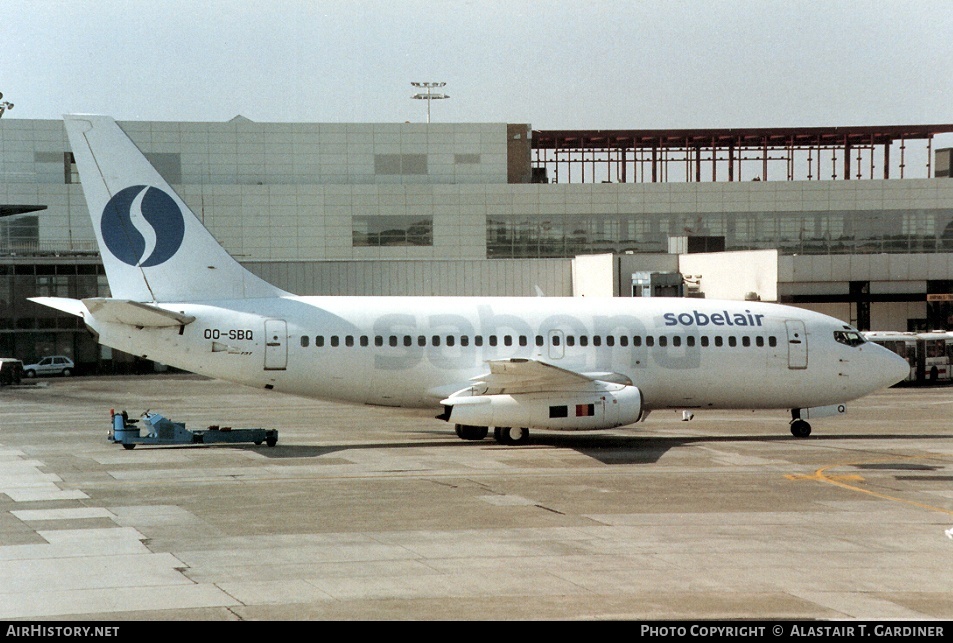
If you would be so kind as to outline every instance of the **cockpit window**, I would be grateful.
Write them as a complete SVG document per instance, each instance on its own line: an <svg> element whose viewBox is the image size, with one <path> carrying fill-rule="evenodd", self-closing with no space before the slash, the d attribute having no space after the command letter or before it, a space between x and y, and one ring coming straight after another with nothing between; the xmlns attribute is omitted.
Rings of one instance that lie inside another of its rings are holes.
<svg viewBox="0 0 953 643"><path fill-rule="evenodd" d="M856 331L834 331L834 337L837 342L853 347L859 346L865 343L866 341L862 334Z"/></svg>

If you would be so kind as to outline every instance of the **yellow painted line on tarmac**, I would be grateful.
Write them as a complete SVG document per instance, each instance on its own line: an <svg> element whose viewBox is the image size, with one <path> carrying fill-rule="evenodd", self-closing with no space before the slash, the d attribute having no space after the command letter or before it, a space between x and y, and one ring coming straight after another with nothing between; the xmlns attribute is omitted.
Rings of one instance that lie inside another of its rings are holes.
<svg viewBox="0 0 953 643"><path fill-rule="evenodd" d="M791 474L784 476L790 480L801 480L812 481L829 484L882 499L914 506L930 511L953 515L953 510L934 506L919 502L893 496L854 485L849 483L863 481L863 477L856 474L839 474L827 473L828 469L847 466L857 466L863 464L876 464L868 461L866 462L833 464L818 469L812 474ZM878 463L885 463L883 460Z"/></svg>

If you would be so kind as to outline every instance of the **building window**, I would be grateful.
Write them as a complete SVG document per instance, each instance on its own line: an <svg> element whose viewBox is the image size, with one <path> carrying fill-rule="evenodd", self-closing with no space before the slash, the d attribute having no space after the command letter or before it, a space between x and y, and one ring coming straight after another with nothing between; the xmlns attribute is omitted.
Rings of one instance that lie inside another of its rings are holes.
<svg viewBox="0 0 953 643"><path fill-rule="evenodd" d="M426 154L376 154L374 162L375 174L380 175L428 175L428 160Z"/></svg>
<svg viewBox="0 0 953 643"><path fill-rule="evenodd" d="M352 247L414 246L433 246L433 217L405 216L357 216L352 218Z"/></svg>

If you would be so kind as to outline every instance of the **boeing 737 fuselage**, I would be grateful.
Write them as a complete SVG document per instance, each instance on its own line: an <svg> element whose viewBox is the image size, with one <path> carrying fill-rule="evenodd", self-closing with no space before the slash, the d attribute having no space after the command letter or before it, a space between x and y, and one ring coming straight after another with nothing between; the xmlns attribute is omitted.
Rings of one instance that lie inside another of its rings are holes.
<svg viewBox="0 0 953 643"><path fill-rule="evenodd" d="M907 363L836 318L796 308L767 303L668 298L302 297L285 292L255 277L229 256L111 118L99 116L68 116L66 122L113 297L82 300L35 298L37 302L80 316L104 345L194 372L255 387L344 402L434 410L465 439L483 439L491 428L500 443L522 443L531 428L554 430L594 430L624 426L642 420L654 409L791 409L793 434L804 437L811 432L806 417L841 411L843 403L900 381L908 371Z"/></svg>

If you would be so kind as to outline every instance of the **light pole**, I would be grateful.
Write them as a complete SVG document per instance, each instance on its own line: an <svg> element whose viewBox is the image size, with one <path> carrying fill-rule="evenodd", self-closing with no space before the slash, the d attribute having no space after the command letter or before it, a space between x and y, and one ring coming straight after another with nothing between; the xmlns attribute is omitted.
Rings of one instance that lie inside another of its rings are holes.
<svg viewBox="0 0 953 643"><path fill-rule="evenodd" d="M7 101L2 101L3 95L4 94L0 93L0 117L8 110L13 110L14 104Z"/></svg>
<svg viewBox="0 0 953 643"><path fill-rule="evenodd" d="M445 86L446 82L411 82L412 86L420 88L426 88L426 93L418 93L412 96L413 99L427 100L427 119L428 125L431 121L431 100L448 99L449 95L438 93L432 93L432 89Z"/></svg>

